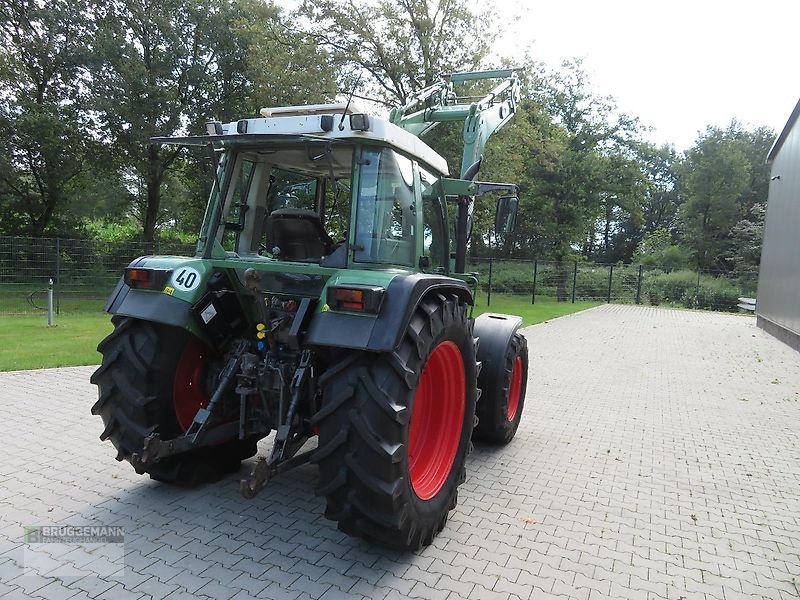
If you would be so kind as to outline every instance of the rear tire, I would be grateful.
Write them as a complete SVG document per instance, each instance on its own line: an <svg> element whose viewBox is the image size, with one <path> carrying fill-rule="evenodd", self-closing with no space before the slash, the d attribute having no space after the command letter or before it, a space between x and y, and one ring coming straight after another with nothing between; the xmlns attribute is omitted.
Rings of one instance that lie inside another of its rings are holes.
<svg viewBox="0 0 800 600"><path fill-rule="evenodd" d="M91 410L92 414L102 416L105 427L100 440L110 439L118 452L117 460L130 459L131 455L142 451L144 439L155 431L166 441L184 433L176 411L174 384L178 367L186 353L201 343L185 330L122 316L113 316L114 331L98 345L98 350L103 356L102 364L91 377L91 382L98 386L99 398ZM234 439L216 446L199 449L164 459L147 467L145 471L155 480L184 485L195 485L217 480L227 473L237 471L241 461L254 455L257 450L257 439L242 440Z"/></svg>
<svg viewBox="0 0 800 600"><path fill-rule="evenodd" d="M471 443L477 388L475 344L466 305L453 296L434 295L425 298L415 310L399 348L394 353L380 354L359 353L351 355L320 377L324 403L312 420L319 428L319 446L311 460L319 465L320 481L316 493L327 497L326 517L336 521L340 530L389 547L414 550L431 543L436 534L443 529L449 513L457 504L457 488L465 479L464 465Z"/></svg>
<svg viewBox="0 0 800 600"><path fill-rule="evenodd" d="M474 434L474 440L498 444L507 444L513 439L519 426L525 402L528 370L528 351L526 338L518 332L513 334L505 350L503 361L502 386L496 390L483 389L476 411L478 422Z"/></svg>

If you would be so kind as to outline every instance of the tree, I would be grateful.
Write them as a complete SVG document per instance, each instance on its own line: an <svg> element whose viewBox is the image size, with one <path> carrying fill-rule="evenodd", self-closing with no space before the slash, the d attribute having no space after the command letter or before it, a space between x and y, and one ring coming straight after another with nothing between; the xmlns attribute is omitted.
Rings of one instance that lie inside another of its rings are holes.
<svg viewBox="0 0 800 600"><path fill-rule="evenodd" d="M743 208L744 216L730 231L731 250L723 257L734 272L751 274L759 269L770 177L770 167L765 158L775 138L775 132L768 127L759 127L751 131L738 127L733 130L750 166L750 179L748 185L739 197L739 201Z"/></svg>
<svg viewBox="0 0 800 600"><path fill-rule="evenodd" d="M486 147L480 178L491 181L502 181L516 183L519 188L520 204L515 231L500 238L496 252L498 256L521 258L548 257L557 235L555 228L552 200L548 194L547 186L557 175L560 158L564 151L566 140L563 129L555 125L539 105L528 98L523 98L514 117ZM474 255L484 255L488 250L485 243L494 226L495 196L487 196L477 199L474 216L474 226L471 247Z"/></svg>
<svg viewBox="0 0 800 600"><path fill-rule="evenodd" d="M135 192L134 212L142 222L144 239L152 242L157 227L166 217L162 204L163 193L170 208L186 207L187 229L195 226L199 213L191 203L208 194L206 165L203 158L185 158L180 147L149 145L150 137L204 132L204 123L211 120L229 121L257 114L260 107L290 102L305 103L312 97L317 103L333 96L335 78L326 55L295 35L287 35L276 6L251 0L164 0L156 4L145 0L115 0L98 7L97 69L92 88L107 140L116 148L119 168Z"/></svg>
<svg viewBox="0 0 800 600"><path fill-rule="evenodd" d="M222 42L224 46L219 52L219 75L214 78L215 91L211 94L207 109L209 117L227 122L245 117L258 115L261 108L269 106L315 104L333 101L337 90L337 76L340 66L329 52L315 44L308 36L292 31L285 24L292 17L283 13L274 5L256 0L240 0L237 5L239 13L230 23L231 31ZM163 207L177 227L187 232L199 231L206 200L211 190L210 165L207 155L201 151L186 152L172 168Z"/></svg>
<svg viewBox="0 0 800 600"><path fill-rule="evenodd" d="M684 249L673 243L673 235L667 228L658 228L646 233L637 248L635 257L635 261L645 265L658 267L668 272L686 267L688 260Z"/></svg>
<svg viewBox="0 0 800 600"><path fill-rule="evenodd" d="M589 259L604 263L629 262L641 237L641 230L643 221L642 202L648 185L637 157L626 148L615 148L602 155L602 190L599 195L601 213L584 247L583 254Z"/></svg>
<svg viewBox="0 0 800 600"><path fill-rule="evenodd" d="M5 150L0 159L0 232L19 233L26 230L31 236L40 236L50 227L58 212L70 195L70 187L85 169L89 149L92 145L91 122L86 109L86 40L92 28L85 3L60 1L44 4L31 0L0 0L0 7L0 79L4 91L0 96L0 136Z"/></svg>
<svg viewBox="0 0 800 600"><path fill-rule="evenodd" d="M744 217L732 227L730 234L732 249L729 255L725 257L732 263L734 274L744 273L751 274L759 269L763 241L766 207L766 203L755 203L747 212Z"/></svg>
<svg viewBox="0 0 800 600"><path fill-rule="evenodd" d="M682 201L680 216L684 243L691 252L698 268L728 271L732 266L729 259L732 249L731 230L747 213L761 194L767 196L763 185L759 186L760 178L752 176L758 166L753 164L753 156L748 157L748 150L752 150L752 140L735 121L726 130L710 126L687 154L679 172Z"/></svg>
<svg viewBox="0 0 800 600"><path fill-rule="evenodd" d="M770 166L766 161L767 155L776 137L775 132L769 127L757 127L752 130L748 130L734 120L728 130L730 136L734 138L740 146L750 166L750 178L747 186L740 197L740 202L747 212L757 205L765 203L768 195L770 180Z"/></svg>
<svg viewBox="0 0 800 600"><path fill-rule="evenodd" d="M99 28L96 43L96 65L92 89L106 141L114 146L118 163L130 181L140 182L141 192L136 194L135 211L142 222L144 240L153 241L157 224L163 216L161 209L162 186L168 171L180 157L181 149L173 146L150 145L149 137L198 131L198 124L220 112L227 99L246 94L246 78L231 67L236 56L241 57L238 45L230 41L232 23L239 15L236 5L228 0L164 0L157 2L142 0L114 0L97 7Z"/></svg>
<svg viewBox="0 0 800 600"><path fill-rule="evenodd" d="M383 101L390 104L404 104L413 93L435 82L441 73L477 67L486 55L494 37L490 16L475 14L466 0L324 0L304 0L300 13L310 21L306 32L325 48L329 49L355 71L365 73L367 78L361 86Z"/></svg>
<svg viewBox="0 0 800 600"><path fill-rule="evenodd" d="M659 146L643 143L638 146L637 153L644 177L647 183L642 201L642 237L659 230L669 231L671 235L676 236L679 196L677 187L678 177L676 169L680 161L678 154L673 147L667 145Z"/></svg>
<svg viewBox="0 0 800 600"><path fill-rule="evenodd" d="M737 198L744 191L750 176L749 167L745 155L739 147L726 138L724 130L709 127L693 149L688 152L682 168L681 185L685 196L681 216L684 232L684 239L691 252L699 269L706 270L715 265L726 246L728 233L743 214Z"/></svg>
<svg viewBox="0 0 800 600"><path fill-rule="evenodd" d="M618 113L610 99L597 97L589 92L587 79L579 62L567 62L555 73L540 65L530 64L525 76L525 107L532 127L520 139L520 143L505 150L510 161L515 153L521 156L526 166L519 180L525 209L520 225L527 234L526 247L535 249L536 256L547 257L557 262L559 299L566 300L568 275L566 261L577 258L579 248L592 257L598 244L610 254L614 239L619 233L619 225L624 219L638 214L641 175L632 150L637 142L638 123L626 115Z"/></svg>

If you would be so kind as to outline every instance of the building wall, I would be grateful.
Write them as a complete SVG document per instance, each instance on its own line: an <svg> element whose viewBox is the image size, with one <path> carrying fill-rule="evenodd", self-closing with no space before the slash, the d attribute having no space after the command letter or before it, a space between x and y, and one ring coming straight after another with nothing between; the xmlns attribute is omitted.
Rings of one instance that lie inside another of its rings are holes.
<svg viewBox="0 0 800 600"><path fill-rule="evenodd" d="M772 166L763 246L760 269L756 311L759 318L759 325L796 347L800 347L800 121L798 117L800 102L778 141L779 146L771 151Z"/></svg>

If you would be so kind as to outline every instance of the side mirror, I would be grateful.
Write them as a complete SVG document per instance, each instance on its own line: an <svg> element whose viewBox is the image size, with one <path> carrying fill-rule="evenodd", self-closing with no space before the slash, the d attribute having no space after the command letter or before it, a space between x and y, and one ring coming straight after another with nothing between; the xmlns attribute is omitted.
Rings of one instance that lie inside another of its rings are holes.
<svg viewBox="0 0 800 600"><path fill-rule="evenodd" d="M503 196L498 199L497 203L495 219L495 232L499 234L505 234L513 232L515 227L519 203L519 198L516 196Z"/></svg>

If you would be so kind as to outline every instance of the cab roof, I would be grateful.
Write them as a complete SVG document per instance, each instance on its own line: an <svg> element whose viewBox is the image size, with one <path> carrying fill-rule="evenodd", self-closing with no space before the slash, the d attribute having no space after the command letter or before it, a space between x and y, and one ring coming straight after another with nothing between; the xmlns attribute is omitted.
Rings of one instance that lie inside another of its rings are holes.
<svg viewBox="0 0 800 600"><path fill-rule="evenodd" d="M316 105L268 108L261 109L262 118L245 119L223 125L223 130L227 133L240 132L250 134L265 134L314 136L325 139L364 141L368 140L393 147L426 164L445 176L449 174L449 168L445 159L416 136L381 117L366 114L353 107L340 104ZM367 118L368 128L352 128L353 118L364 114ZM332 128L326 132L323 128L323 121L325 117L333 117Z"/></svg>
<svg viewBox="0 0 800 600"><path fill-rule="evenodd" d="M168 138L164 137L152 138L151 142L187 145L203 145L216 142L227 144L257 144L261 141L278 140L284 142L296 139L311 141L339 141L370 142L395 148L422 163L442 176L449 176L449 169L446 160L415 135L381 117L354 112L355 108L341 104L293 106L261 109L262 117L245 119L224 124L218 123L208 123L209 135Z"/></svg>

